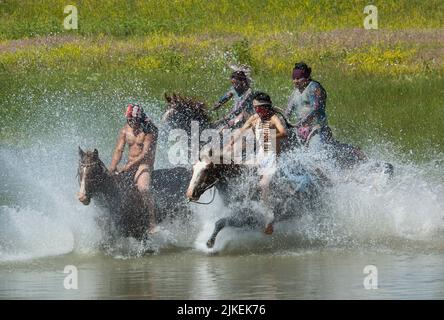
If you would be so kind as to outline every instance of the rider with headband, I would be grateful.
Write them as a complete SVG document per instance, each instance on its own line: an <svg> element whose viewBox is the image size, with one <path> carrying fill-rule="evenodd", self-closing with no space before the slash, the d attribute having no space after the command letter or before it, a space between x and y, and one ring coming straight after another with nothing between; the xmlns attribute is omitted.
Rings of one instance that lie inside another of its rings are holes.
<svg viewBox="0 0 444 320"><path fill-rule="evenodd" d="M154 164L156 147L158 134L158 130L152 121L144 112L142 106L129 104L127 108L126 114L125 114L127 122L124 127L120 130L117 142L109 169L110 173L120 173L127 172L134 176L134 182L141 194L144 205L148 212L149 221L148 232L151 234L156 232L156 213L152 195L150 191L151 181L151 175ZM116 169L121 159L126 143L129 147L128 162L119 170Z"/></svg>
<svg viewBox="0 0 444 320"><path fill-rule="evenodd" d="M305 144L315 142L326 142L327 137L325 133L327 129L327 124L326 105L327 95L325 90L320 83L311 79L311 68L306 65L303 61L295 64L292 74L292 77L295 88L289 99L288 105L285 111L285 116L290 119L294 111L296 115L296 120L297 134L300 140Z"/></svg>
<svg viewBox="0 0 444 320"><path fill-rule="evenodd" d="M269 185L276 170L276 161L280 151L280 140L287 135L286 129L276 114L269 95L261 92L258 92L253 95L252 104L256 113L248 119L244 125L234 137L227 151L232 149L234 144L243 136L248 129L253 129L255 134L257 150L256 151L256 164L258 168L258 172L261 177L260 181L261 197L265 204L267 212L266 215L266 224L264 232L270 235L273 231L273 225L274 215L269 202Z"/></svg>

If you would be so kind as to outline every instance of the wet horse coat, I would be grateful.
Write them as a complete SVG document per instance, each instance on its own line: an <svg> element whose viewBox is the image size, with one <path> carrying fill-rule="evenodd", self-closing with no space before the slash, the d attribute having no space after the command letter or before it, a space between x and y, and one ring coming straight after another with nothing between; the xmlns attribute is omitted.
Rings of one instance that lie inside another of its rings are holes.
<svg viewBox="0 0 444 320"><path fill-rule="evenodd" d="M214 230L206 245L212 248L218 234L225 226L236 227L243 227L257 229L264 225L264 216L255 210L251 203L257 202L260 208L258 184L259 180L256 170L243 165L227 164L215 164L206 159L195 164L193 175L187 193L188 198L195 201L204 193L208 186L215 184L224 201L233 208L234 214L220 219L215 224ZM272 204L272 208L276 222L297 217L312 212L321 205L319 194L325 185L325 181L323 177L306 169L300 165L296 165L291 168L279 168L273 178L270 185Z"/></svg>
<svg viewBox="0 0 444 320"><path fill-rule="evenodd" d="M97 150L84 152L79 148L80 159L78 172L80 187L78 199L87 206L92 198L96 198L98 203L109 209L110 218L109 232L113 235L126 237L130 236L141 239L148 227L148 211L143 205L140 193L133 183L134 177L132 172L115 175L111 174L99 158ZM186 203L185 193L188 182L191 178L191 171L181 167L153 170L152 177L151 190L158 213L157 217L158 222L179 215L185 215L190 213Z"/></svg>

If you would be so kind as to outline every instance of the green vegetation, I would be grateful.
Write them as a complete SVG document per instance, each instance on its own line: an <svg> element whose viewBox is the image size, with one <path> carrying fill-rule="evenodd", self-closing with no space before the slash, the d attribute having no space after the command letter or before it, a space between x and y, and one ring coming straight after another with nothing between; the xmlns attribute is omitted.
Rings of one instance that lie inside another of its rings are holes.
<svg viewBox="0 0 444 320"><path fill-rule="evenodd" d="M444 20L444 2L440 0L388 0L382 1L360 0L345 1L317 0L282 0L278 1L256 0L130 0L126 1L116 0L47 0L43 1L25 0L1 0L0 33L3 39L17 39L39 35L68 33L61 28L64 16L63 9L68 4L75 4L79 10L79 33L86 36L97 35L109 35L122 37L172 33L177 35L200 34L204 33L213 35L230 34L253 36L286 32L317 31L329 31L338 29L361 28L363 21L363 8L369 4L377 5L380 18L379 28L392 30L405 29L441 28Z"/></svg>
<svg viewBox="0 0 444 320"><path fill-rule="evenodd" d="M292 88L289 77L293 63L302 59L313 66L313 78L320 80L328 92L328 111L330 122L338 138L367 148L382 140L392 142L404 152L413 152L414 159L426 159L431 155L424 151L444 152L444 48L443 23L444 1L373 1L378 6L380 31L362 29L363 9L370 1L207 1L74 1L70 3L54 0L41 2L2 0L0 4L0 142L20 142L32 132L32 122L42 115L49 124L52 116L45 108L45 101L68 94L87 99L81 103L92 109L92 119L99 119L110 126L114 126L124 104L130 100L153 102L159 107L163 106L162 97L164 92L178 92L199 97L210 105L229 87L229 63L247 64L252 67L255 87L270 93L275 103L281 106L285 104ZM79 11L79 31L62 30L63 8L67 4L77 4ZM53 128L49 125L35 129L40 136ZM89 118L83 125L94 125Z"/></svg>

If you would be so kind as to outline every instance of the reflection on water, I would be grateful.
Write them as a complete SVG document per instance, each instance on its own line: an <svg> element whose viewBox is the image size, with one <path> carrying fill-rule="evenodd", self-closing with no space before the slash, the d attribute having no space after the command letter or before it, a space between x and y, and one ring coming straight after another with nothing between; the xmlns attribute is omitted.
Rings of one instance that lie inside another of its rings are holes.
<svg viewBox="0 0 444 320"><path fill-rule="evenodd" d="M191 251L185 251L134 259L117 259L104 256L79 256L74 254L30 262L2 264L0 276L0 299L28 298L43 299L205 299L414 299L444 299L444 289L442 285L444 279L444 258L443 254L421 255L400 255L379 253L349 252L333 250L308 252L290 252L260 255L208 256ZM78 268L79 281L77 290L66 290L62 284L66 274L63 273L64 265L73 264ZM374 264L378 269L378 290L368 290L364 288L364 266Z"/></svg>

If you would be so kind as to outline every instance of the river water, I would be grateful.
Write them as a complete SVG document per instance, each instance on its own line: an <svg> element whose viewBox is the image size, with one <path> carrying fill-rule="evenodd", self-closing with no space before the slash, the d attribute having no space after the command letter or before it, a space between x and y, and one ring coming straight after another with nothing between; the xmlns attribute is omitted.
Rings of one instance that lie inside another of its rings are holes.
<svg viewBox="0 0 444 320"><path fill-rule="evenodd" d="M108 299L112 298L121 299L444 299L444 290L443 255L427 253L398 253L390 252L382 253L342 250L295 250L290 251L259 254L226 254L215 256L210 256L190 250L171 252L142 258L120 259L98 254L94 256L71 254L25 262L2 265L0 299ZM366 264L372 264L378 267L378 289L365 289L363 269ZM64 286L64 278L68 275L63 273L65 265L76 265L78 272L78 289L67 290Z"/></svg>
<svg viewBox="0 0 444 320"><path fill-rule="evenodd" d="M118 127L114 124L96 127L86 115L76 118L63 118L65 122L55 130L56 136L34 135L45 127L31 128L32 134L24 145L1 144L0 149L0 299L107 299L111 298L150 299L444 299L444 195L442 162L415 164L404 160L387 146L367 150L372 157L388 160L395 165L395 176L391 181L364 166L346 172L325 168L335 185L323 196L327 205L320 214L322 221L309 215L297 220L278 223L272 236L267 236L258 231L225 228L218 237L214 249L206 249L205 244L217 219L230 213L218 197L210 206L192 205L194 214L189 220L164 223L158 235L149 243L142 244L133 239L120 239L110 247L106 245L99 223L107 212L93 203L85 207L75 199L78 186L76 175L78 144L87 149L97 147L103 160L108 164ZM78 289L65 289L65 279L72 273L63 273L67 265L77 269ZM157 166L165 166L165 159L160 151ZM209 199L211 195L205 194L202 200ZM297 155L304 158L312 155Z"/></svg>

